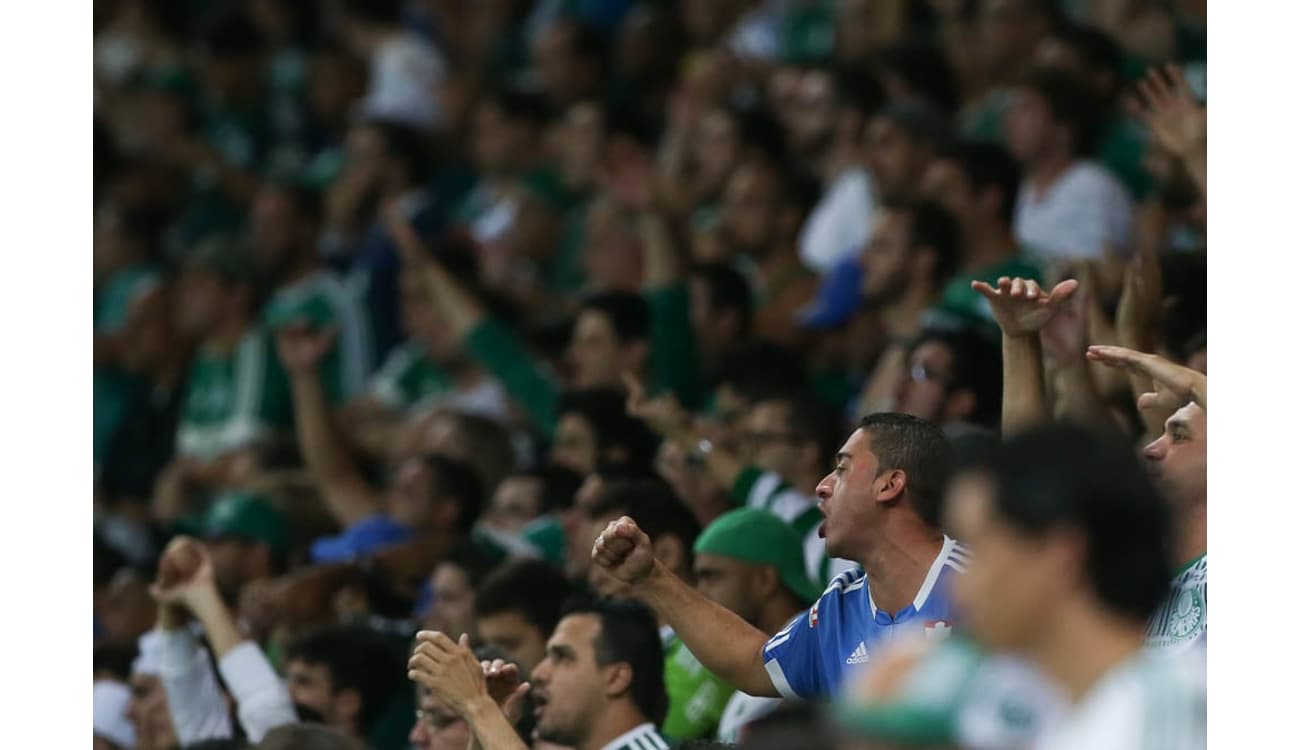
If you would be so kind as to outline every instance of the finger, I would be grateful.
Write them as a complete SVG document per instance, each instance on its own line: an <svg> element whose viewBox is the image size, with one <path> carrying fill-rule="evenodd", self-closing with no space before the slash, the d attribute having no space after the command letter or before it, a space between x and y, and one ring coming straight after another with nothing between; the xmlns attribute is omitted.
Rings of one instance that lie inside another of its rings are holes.
<svg viewBox="0 0 1300 750"><path fill-rule="evenodd" d="M624 371L621 376L622 381L626 389L628 396L627 402L629 411L636 408L643 402L645 393L642 385L638 378L630 371Z"/></svg>
<svg viewBox="0 0 1300 750"><path fill-rule="evenodd" d="M1022 297L1025 292L1025 281L1018 277L1012 281L1010 293L1011 297Z"/></svg>
<svg viewBox="0 0 1300 750"><path fill-rule="evenodd" d="M975 280L971 282L971 288L976 291L987 297L992 297L997 294L997 290L987 283L980 280Z"/></svg>
<svg viewBox="0 0 1300 750"><path fill-rule="evenodd" d="M458 641L458 645L462 648L466 650L470 650L470 641L469 637L466 633L462 633Z"/></svg>
<svg viewBox="0 0 1300 750"><path fill-rule="evenodd" d="M1031 300L1036 300L1040 297L1046 297L1046 295L1035 280L1030 279L1026 281L1026 297Z"/></svg>
<svg viewBox="0 0 1300 750"><path fill-rule="evenodd" d="M424 654L418 654L411 657L408 661L408 670L421 673L432 678L441 673L441 669L438 663Z"/></svg>
<svg viewBox="0 0 1300 750"><path fill-rule="evenodd" d="M1080 284L1078 280L1074 279L1067 279L1060 282L1053 288L1048 301L1054 304L1067 299L1079 288Z"/></svg>
<svg viewBox="0 0 1300 750"><path fill-rule="evenodd" d="M1003 276L998 278L997 284L999 292L1004 295L1009 294L1011 290L1012 284L1010 277Z"/></svg>
<svg viewBox="0 0 1300 750"><path fill-rule="evenodd" d="M1140 395L1137 400L1137 405L1140 410L1150 410L1158 407L1160 400L1158 394L1154 392L1147 392Z"/></svg>

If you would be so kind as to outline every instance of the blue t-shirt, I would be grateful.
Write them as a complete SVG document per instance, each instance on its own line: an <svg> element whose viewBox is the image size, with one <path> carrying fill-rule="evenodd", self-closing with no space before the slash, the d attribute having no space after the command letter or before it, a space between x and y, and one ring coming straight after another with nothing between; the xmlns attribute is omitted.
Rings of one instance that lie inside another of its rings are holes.
<svg viewBox="0 0 1300 750"><path fill-rule="evenodd" d="M858 667L869 663L876 650L899 636L923 631L927 637L947 637L954 620L954 609L949 589L953 576L964 572L970 557L964 546L945 536L943 547L932 565L913 602L894 615L878 610L871 596L866 575L860 567L838 575L821 597L808 611L797 616L764 645L763 660L774 685L783 697L808 700L827 697L838 693L845 679Z"/></svg>

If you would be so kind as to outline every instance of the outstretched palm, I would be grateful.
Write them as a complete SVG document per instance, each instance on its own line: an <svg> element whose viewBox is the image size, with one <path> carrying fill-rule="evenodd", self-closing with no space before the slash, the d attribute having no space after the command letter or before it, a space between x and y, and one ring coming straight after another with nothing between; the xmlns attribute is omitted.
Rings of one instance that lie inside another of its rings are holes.
<svg viewBox="0 0 1300 750"><path fill-rule="evenodd" d="M994 316L1005 336L1018 337L1038 333L1061 310L1064 303L1080 285L1075 279L1067 279L1057 284L1049 293L1039 287L1036 281L1017 278L1000 277L996 288L983 281L973 281L971 286L988 300Z"/></svg>
<svg viewBox="0 0 1300 750"><path fill-rule="evenodd" d="M1136 115L1146 124L1162 147L1177 155L1188 156L1194 149L1202 147L1205 141L1207 128L1206 110L1197 103L1181 70L1176 65L1167 65L1162 68L1154 67L1149 70L1145 78L1137 83L1139 98L1134 107Z"/></svg>

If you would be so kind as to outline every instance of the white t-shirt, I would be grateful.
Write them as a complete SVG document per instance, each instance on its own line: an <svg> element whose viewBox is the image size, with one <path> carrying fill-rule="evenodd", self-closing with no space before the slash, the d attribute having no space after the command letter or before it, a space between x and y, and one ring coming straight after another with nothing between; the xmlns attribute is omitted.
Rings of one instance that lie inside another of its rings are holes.
<svg viewBox="0 0 1300 750"><path fill-rule="evenodd" d="M1203 658L1170 659L1144 650L1104 675L1074 709L1045 732L1035 745L1035 750L1190 750L1206 748L1206 665Z"/></svg>
<svg viewBox="0 0 1300 750"><path fill-rule="evenodd" d="M431 128L437 124L440 116L436 99L436 89L446 70L446 62L434 47L415 34L405 33L389 37L372 55L368 89L362 108L367 116L392 120L418 128Z"/></svg>
<svg viewBox="0 0 1300 750"><path fill-rule="evenodd" d="M1015 207L1014 230L1017 241L1033 255L1049 263L1070 258L1100 259L1108 246L1118 253L1124 254L1130 246L1133 223L1131 200L1124 187L1100 165L1090 161L1076 161L1046 190L1037 193L1027 181L1022 182Z"/></svg>
<svg viewBox="0 0 1300 750"><path fill-rule="evenodd" d="M853 168L842 173L829 185L802 228L798 240L800 256L805 265L821 274L827 273L844 258L860 254L870 237L877 202L873 184L868 173L863 168Z"/></svg>

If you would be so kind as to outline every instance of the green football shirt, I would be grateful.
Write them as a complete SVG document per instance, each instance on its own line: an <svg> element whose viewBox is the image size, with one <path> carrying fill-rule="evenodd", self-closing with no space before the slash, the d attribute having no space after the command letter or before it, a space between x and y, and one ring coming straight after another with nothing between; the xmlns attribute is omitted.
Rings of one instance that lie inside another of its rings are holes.
<svg viewBox="0 0 1300 750"><path fill-rule="evenodd" d="M663 735L675 743L691 739L713 737L734 689L705 668L670 629L666 629L664 678L669 701L668 712L662 727Z"/></svg>

